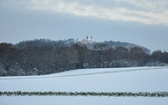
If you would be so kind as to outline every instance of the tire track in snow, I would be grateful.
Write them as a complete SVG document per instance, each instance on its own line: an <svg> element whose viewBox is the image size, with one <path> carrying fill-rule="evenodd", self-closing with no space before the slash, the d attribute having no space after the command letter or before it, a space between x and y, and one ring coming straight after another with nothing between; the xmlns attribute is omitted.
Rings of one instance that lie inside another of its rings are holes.
<svg viewBox="0 0 168 105"><path fill-rule="evenodd" d="M131 69L131 70L114 70L114 71L103 71L103 72L94 72L94 73L72 74L72 75L55 76L56 77L86 76L86 75L111 74L111 73L124 73L124 72L147 71L147 70L156 70L156 69L158 70L158 69L165 69L165 68L146 68L146 69L142 69L142 68L141 69ZM167 68L168 69L168 68ZM54 77L54 76L53 77Z"/></svg>

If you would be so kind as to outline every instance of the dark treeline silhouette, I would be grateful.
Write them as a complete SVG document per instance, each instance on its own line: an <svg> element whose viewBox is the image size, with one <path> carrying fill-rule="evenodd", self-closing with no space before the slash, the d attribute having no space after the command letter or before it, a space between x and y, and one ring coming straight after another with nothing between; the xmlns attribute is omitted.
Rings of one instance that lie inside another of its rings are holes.
<svg viewBox="0 0 168 105"><path fill-rule="evenodd" d="M125 67L148 66L163 66L168 64L168 52L156 51L155 50L152 54L146 53L143 49L143 48L137 46L130 48L122 47L122 46L114 48L105 43L94 43L91 48L79 42L74 43L70 40L66 41L56 41L46 40L44 39L42 40L24 41L14 45L13 44L5 43L0 43L0 75L2 76L19 75L41 75L45 74L61 72L71 70L77 69L92 68L102 68Z"/></svg>

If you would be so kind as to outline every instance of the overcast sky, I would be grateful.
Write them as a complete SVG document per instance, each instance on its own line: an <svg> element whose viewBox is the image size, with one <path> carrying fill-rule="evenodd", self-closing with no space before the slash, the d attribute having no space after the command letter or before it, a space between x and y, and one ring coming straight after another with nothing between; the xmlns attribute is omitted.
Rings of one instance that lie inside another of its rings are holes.
<svg viewBox="0 0 168 105"><path fill-rule="evenodd" d="M121 41L133 43L146 47L152 50L164 50L168 51L168 0L0 0L0 42L17 43L24 40L28 40L44 38L54 40L56 40L72 38L81 40L87 36L93 36L94 39L100 41L110 40L117 41Z"/></svg>

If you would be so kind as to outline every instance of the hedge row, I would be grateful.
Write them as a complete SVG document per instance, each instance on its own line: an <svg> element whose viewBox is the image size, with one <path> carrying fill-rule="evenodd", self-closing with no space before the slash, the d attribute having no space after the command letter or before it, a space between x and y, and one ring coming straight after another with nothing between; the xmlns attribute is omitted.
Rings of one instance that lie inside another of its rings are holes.
<svg viewBox="0 0 168 105"><path fill-rule="evenodd" d="M8 91L1 92L0 90L0 96L105 96L112 97L110 96L117 97L168 97L168 92L135 92L137 93L131 92L28 92L16 91L12 92Z"/></svg>

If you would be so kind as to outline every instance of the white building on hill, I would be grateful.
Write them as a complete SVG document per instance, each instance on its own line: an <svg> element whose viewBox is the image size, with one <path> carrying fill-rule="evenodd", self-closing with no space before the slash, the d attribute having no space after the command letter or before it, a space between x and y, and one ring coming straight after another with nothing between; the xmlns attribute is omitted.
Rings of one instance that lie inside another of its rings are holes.
<svg viewBox="0 0 168 105"><path fill-rule="evenodd" d="M97 42L96 41L92 39L94 38L91 36L89 40L89 37L87 35L86 38L81 41L83 45L84 44L89 44Z"/></svg>

